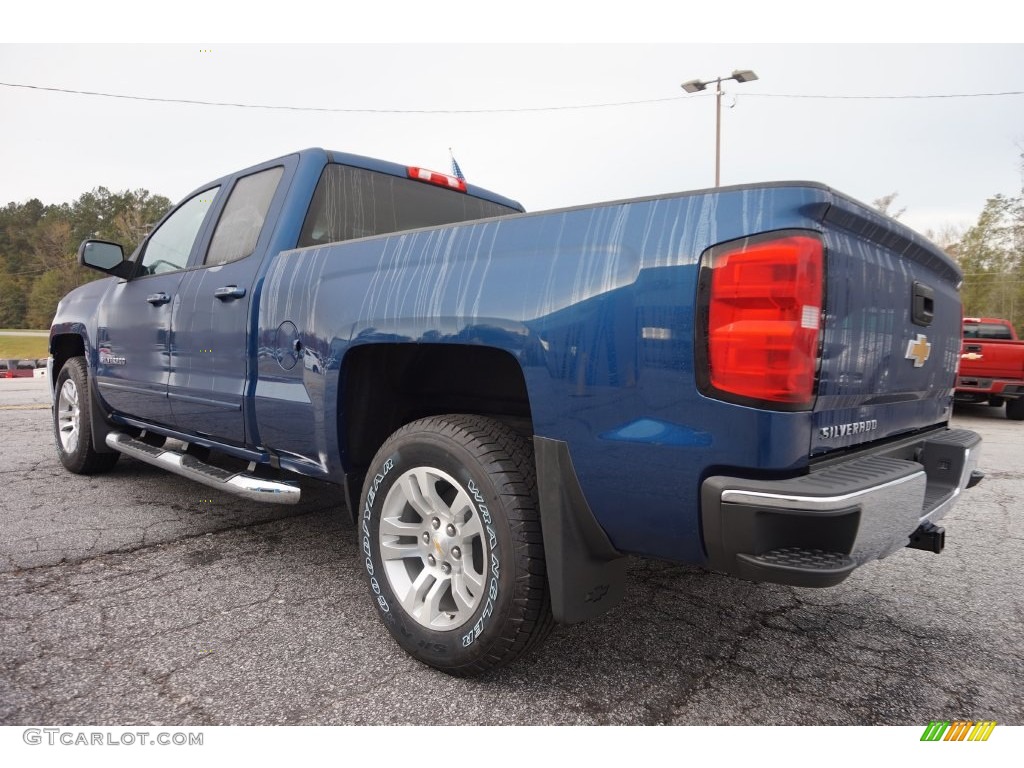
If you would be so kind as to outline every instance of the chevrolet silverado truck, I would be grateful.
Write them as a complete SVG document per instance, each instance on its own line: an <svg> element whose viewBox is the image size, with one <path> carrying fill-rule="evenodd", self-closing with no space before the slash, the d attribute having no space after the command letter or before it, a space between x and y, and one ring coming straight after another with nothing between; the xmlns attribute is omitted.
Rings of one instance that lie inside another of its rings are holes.
<svg viewBox="0 0 1024 768"><path fill-rule="evenodd" d="M834 586L860 565L909 547L941 552L945 532L936 524L978 480L979 436L948 426L960 345L960 271L948 257L914 232L820 183L797 182L728 187L533 213L505 198L438 172L312 148L205 183L171 211L128 258L118 244L86 240L79 249L80 263L109 275L69 293L58 305L49 340L56 451L68 471L86 474L110 470L121 454L257 502L295 503L301 491L289 472L335 483L355 526L368 595L393 638L415 658L453 675L474 675L510 662L537 645L556 622L573 623L601 614L623 598L627 555L695 564L748 580L808 587Z"/></svg>
<svg viewBox="0 0 1024 768"><path fill-rule="evenodd" d="M987 404L995 407L1006 406L1006 418L1013 420L1024 420L1024 341L1019 340L1012 324L1004 319L970 317L963 320L963 343L960 366L956 384L955 401L959 402Z"/></svg>

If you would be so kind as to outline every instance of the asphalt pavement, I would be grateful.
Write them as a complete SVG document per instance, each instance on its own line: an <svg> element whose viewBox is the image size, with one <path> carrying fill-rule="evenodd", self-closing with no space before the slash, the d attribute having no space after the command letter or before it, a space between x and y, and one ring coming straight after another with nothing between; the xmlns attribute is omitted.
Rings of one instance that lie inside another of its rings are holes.
<svg viewBox="0 0 1024 768"><path fill-rule="evenodd" d="M980 431L985 440L982 467L988 476L946 517L947 547L942 556L910 549L859 569L840 586L823 591L753 584L673 564L633 560L626 600L615 611L586 624L556 628L546 644L513 666L481 680L455 680L409 659L381 626L363 583L354 533L347 521L339 490L303 480L303 502L291 508L248 503L123 457L111 474L89 478L66 473L55 457L45 381L0 380L0 724L193 725L228 724L720 724L925 725L933 719L995 720L1002 724L1024 724L1024 563L1019 502L1024 493L1021 463L1024 423L1006 421L1001 410L973 406L957 411L953 424Z"/></svg>

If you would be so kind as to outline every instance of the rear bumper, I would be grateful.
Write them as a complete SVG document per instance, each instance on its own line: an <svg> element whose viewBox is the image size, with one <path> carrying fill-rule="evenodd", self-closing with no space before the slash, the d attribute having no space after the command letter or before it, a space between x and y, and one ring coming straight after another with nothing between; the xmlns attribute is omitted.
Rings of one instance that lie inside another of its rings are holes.
<svg viewBox="0 0 1024 768"><path fill-rule="evenodd" d="M707 477L702 486L702 527L710 567L744 578L809 587L829 587L843 580L858 566L907 546L914 533L923 527L928 530L950 510L963 490L981 479L976 471L982 438L972 431L948 429L919 438L903 441L867 453L824 463L806 475L792 479L763 481L724 476Z"/></svg>
<svg viewBox="0 0 1024 768"><path fill-rule="evenodd" d="M960 400L973 401L991 396L997 396L1009 398L1014 398L1024 396L1024 381L1013 379L1005 379L969 376L959 376L956 383L955 398Z"/></svg>

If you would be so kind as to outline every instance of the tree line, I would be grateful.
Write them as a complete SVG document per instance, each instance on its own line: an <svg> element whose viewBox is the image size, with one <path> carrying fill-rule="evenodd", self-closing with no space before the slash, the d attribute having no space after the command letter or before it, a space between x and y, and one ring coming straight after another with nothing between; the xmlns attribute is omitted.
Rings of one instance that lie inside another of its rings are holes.
<svg viewBox="0 0 1024 768"><path fill-rule="evenodd" d="M1021 194L1016 196L998 194L988 199L976 223L966 229L948 225L937 232L930 230L923 233L955 260L964 273L961 295L964 317L993 317L1007 319L1017 328L1019 336L1024 337L1024 181ZM907 209L892 210L898 193L894 192L874 200L872 204L876 210L898 220ZM1024 162L1022 162L1022 178L1024 178Z"/></svg>
<svg viewBox="0 0 1024 768"><path fill-rule="evenodd" d="M0 210L0 328L48 328L60 298L73 288L101 277L100 273L77 266L77 246L83 239L94 238L120 243L129 254L172 205L168 198L142 189L112 192L102 186L80 195L74 202L45 205L36 198L23 203L9 203ZM996 195L988 200L976 223L963 231L949 226L938 232L925 233L957 261L965 273L962 294L965 316L1006 317L1021 331L1024 324L1024 184L1018 196ZM893 210L896 192L873 201L880 212L898 219L905 209Z"/></svg>
<svg viewBox="0 0 1024 768"><path fill-rule="evenodd" d="M152 194L144 189L112 192L103 186L81 195L72 203L46 204L35 198L21 204L12 202L0 209L0 328L49 328L58 302L70 289L104 276L100 273L77 265L77 247L82 240L92 238L120 243L128 254L132 252L152 227L171 207L171 201L165 196Z"/></svg>
<svg viewBox="0 0 1024 768"><path fill-rule="evenodd" d="M976 224L966 231L946 249L957 260L964 272L962 295L965 316L995 317L1008 319L1017 329L1019 336L1024 330L1024 189L1018 196L997 195L988 200Z"/></svg>

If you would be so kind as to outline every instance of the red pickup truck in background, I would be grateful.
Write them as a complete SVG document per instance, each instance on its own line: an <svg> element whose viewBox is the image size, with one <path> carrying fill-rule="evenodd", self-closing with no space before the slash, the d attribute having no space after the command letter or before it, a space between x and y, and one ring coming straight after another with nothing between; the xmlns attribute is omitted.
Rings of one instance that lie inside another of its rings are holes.
<svg viewBox="0 0 1024 768"><path fill-rule="evenodd" d="M1006 404L1006 417L1013 420L1024 420L1024 341L1020 341L1012 324L1008 320L988 318L963 318L963 341L959 374L957 379L955 397L958 402L985 403L997 407Z"/></svg>

